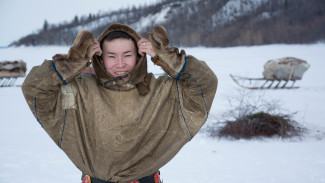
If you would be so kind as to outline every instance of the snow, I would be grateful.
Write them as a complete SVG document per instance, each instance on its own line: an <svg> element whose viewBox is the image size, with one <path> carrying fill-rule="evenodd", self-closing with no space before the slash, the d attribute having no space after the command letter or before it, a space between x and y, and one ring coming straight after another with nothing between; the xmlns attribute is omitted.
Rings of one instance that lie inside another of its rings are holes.
<svg viewBox="0 0 325 183"><path fill-rule="evenodd" d="M229 0L212 18L215 27L217 24L221 24L221 25L234 20L238 17L242 15L249 14L247 13L252 12L259 7L264 3L268 1L266 0Z"/></svg>
<svg viewBox="0 0 325 183"><path fill-rule="evenodd" d="M264 12L260 15L260 19L267 19L271 18L271 13L269 12Z"/></svg>
<svg viewBox="0 0 325 183"><path fill-rule="evenodd" d="M325 102L325 86L323 74L325 70L325 44L312 44L308 45L270 45L246 47L216 48L206 48L202 47L190 48L184 48L187 53L207 62L219 78L219 87L206 125L214 124L228 108L227 96L236 96L239 88L229 77L230 73L244 76L261 77L264 63L268 60L290 56L306 60L311 66L306 72L302 80L295 84L301 88L292 90L279 90L247 91L253 96L258 97L262 96L267 100L277 99L281 101L281 107L286 111L298 113L293 118L309 130L302 138L286 139L272 138L260 140L240 140L214 139L201 132L179 152L175 158L161 169L161 176L164 182L173 183L186 182L191 183L204 182L211 183L215 182L240 183L280 183L284 182L307 183L320 183L325 182L325 118L324 114ZM52 141L44 131L33 116L26 103L19 87L0 88L0 182L53 183L59 182L66 183L80 183L81 173L70 161L66 156ZM15 60L22 59L27 62L28 72L34 66L42 63L44 59L50 59L55 53L64 53L68 52L68 47L21 47L15 48L0 49L0 60ZM162 73L161 69L149 62L149 71L156 73ZM16 82L21 83L23 78Z"/></svg>
<svg viewBox="0 0 325 183"><path fill-rule="evenodd" d="M164 7L159 11L154 14L149 14L148 16L144 17L143 17L138 21L135 23L130 25L131 27L135 27L134 28L137 32L141 32L144 27L147 27L151 25L158 25L163 22L167 19L167 16L171 9L171 7L167 6L165 7Z"/></svg>

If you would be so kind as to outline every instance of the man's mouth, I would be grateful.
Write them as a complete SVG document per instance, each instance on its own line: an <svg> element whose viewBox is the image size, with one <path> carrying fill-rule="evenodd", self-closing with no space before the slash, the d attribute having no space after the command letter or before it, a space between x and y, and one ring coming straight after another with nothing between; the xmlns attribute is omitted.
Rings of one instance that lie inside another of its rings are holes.
<svg viewBox="0 0 325 183"><path fill-rule="evenodd" d="M116 72L114 73L118 76L122 76L128 73L129 72L123 71L125 72Z"/></svg>

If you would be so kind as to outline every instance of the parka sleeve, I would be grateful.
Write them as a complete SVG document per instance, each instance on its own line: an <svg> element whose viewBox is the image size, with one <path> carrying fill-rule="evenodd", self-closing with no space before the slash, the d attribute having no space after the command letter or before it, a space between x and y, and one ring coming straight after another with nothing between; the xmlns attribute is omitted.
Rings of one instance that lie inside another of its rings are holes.
<svg viewBox="0 0 325 183"><path fill-rule="evenodd" d="M62 130L62 128L64 123L65 111L62 107L61 101L62 95L60 91L61 86L63 82L58 74L55 70L53 66L53 62L46 60L39 66L34 66L27 76L22 86L22 91L30 109L39 123L55 142L59 146Z"/></svg>
<svg viewBox="0 0 325 183"><path fill-rule="evenodd" d="M36 119L55 142L56 144L60 145L65 123L65 118L68 112L66 106L71 104L61 100L77 93L77 89L74 86L74 80L89 64L89 59L86 52L94 40L92 33L86 30L81 30L78 34L73 44L70 48L68 54L57 54L52 57L53 61L46 60L39 66L34 67L27 76L22 87L23 93L28 104Z"/></svg>
<svg viewBox="0 0 325 183"><path fill-rule="evenodd" d="M192 138L197 133L207 120L217 88L218 84L218 80L215 74L208 66L205 62L199 60L192 56L186 56L184 65L177 78L176 77L177 96L179 104L179 110L182 116L180 120L184 122L188 131L190 138Z"/></svg>

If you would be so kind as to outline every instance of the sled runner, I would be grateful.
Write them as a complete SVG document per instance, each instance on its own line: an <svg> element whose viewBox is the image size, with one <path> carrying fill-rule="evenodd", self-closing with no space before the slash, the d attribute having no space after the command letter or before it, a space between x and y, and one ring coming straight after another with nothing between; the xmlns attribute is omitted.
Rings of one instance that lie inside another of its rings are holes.
<svg viewBox="0 0 325 183"><path fill-rule="evenodd" d="M255 78L243 77L230 74L230 76L234 81L235 83L244 88L253 89L296 89L300 87L295 87L294 85L296 81L294 80L274 80L262 78Z"/></svg>
<svg viewBox="0 0 325 183"><path fill-rule="evenodd" d="M304 73L310 66L306 61L292 57L279 58L281 59L270 60L264 65L263 78L257 78L243 77L230 74L230 76L234 81L237 84L242 87L250 89L295 89L300 88L294 86L297 80L301 80Z"/></svg>
<svg viewBox="0 0 325 183"><path fill-rule="evenodd" d="M26 63L22 61L3 61L5 62L0 62L0 87L7 87L16 86L14 85L18 77L25 77L26 69Z"/></svg>

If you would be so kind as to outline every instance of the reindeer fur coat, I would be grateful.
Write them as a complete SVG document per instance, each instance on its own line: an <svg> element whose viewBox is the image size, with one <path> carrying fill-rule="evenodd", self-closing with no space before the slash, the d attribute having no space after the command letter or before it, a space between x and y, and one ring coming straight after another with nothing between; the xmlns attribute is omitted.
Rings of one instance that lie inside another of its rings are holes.
<svg viewBox="0 0 325 183"><path fill-rule="evenodd" d="M218 82L216 76L206 63L198 60L192 56L187 56L183 50L179 54L177 48L168 48L161 52L161 58L167 61L180 63L183 70L177 79L173 76L162 76L156 79L151 73L147 73L147 61L145 56L138 59L137 64L130 74L130 81L126 83L122 80L115 80L104 68L98 56L94 56L92 60L96 75L86 74L80 75L80 71L87 67L90 59L86 57L86 51L93 40L91 32L84 31L83 34L78 34L75 43L70 49L68 54L56 54L52 60L45 60L40 66L36 66L30 71L23 84L22 89L27 102L36 119L53 140L67 155L80 171L91 176L107 181L124 183L136 180L154 173L172 159L180 150L199 130L205 122L215 94ZM111 31L122 31L127 33L137 42L141 37L130 27L120 24L112 24L98 37L99 42Z"/></svg>

